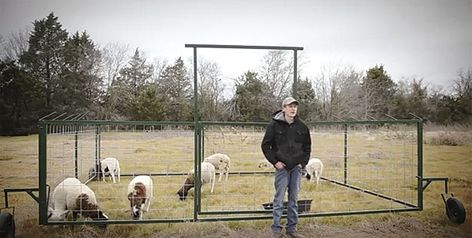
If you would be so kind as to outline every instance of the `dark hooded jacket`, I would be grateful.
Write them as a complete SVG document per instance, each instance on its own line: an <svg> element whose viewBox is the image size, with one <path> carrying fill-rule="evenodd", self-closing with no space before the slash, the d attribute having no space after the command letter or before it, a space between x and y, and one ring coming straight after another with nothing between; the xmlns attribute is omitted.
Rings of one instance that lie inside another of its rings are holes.
<svg viewBox="0 0 472 238"><path fill-rule="evenodd" d="M287 169L291 169L300 164L304 168L309 161L311 150L311 139L308 127L296 115L293 123L289 124L285 119L284 114L280 109L272 115L272 119L269 125L267 126L265 134L261 144L262 150L267 160L274 165L279 161L283 162L287 167Z"/></svg>

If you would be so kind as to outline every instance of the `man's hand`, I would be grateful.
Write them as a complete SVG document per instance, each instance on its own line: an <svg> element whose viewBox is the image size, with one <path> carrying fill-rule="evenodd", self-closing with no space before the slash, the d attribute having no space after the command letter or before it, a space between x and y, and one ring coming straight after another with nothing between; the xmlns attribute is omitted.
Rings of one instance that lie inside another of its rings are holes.
<svg viewBox="0 0 472 238"><path fill-rule="evenodd" d="M274 165L276 169L284 169L286 166L283 162L279 161Z"/></svg>

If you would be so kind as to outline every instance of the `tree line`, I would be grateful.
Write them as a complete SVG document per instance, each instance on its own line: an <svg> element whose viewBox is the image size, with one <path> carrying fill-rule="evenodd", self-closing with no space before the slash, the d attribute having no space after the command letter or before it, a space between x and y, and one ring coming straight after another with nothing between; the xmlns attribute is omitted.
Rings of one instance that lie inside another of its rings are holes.
<svg viewBox="0 0 472 238"><path fill-rule="evenodd" d="M165 59L149 60L141 50L114 43L99 47L86 32L68 33L52 12L43 19L34 21L32 31L20 31L7 38L0 37L2 49L0 57L0 134L5 135L34 133L39 118L54 112L70 115L83 115L83 118L97 120L133 120L188 121L193 120L193 67L180 57L170 63ZM366 120L392 118L410 118L415 114L438 124L470 124L472 120L472 67L458 71L457 78L452 80L451 90L436 89L416 78L393 81L383 65L376 65L364 72L359 72L348 66L340 67L333 71L323 70L315 77L302 76L303 65L299 67L296 94L300 102L300 117L306 121L333 120ZM198 93L199 119L214 121L268 121L272 112L279 110L281 99L293 93L293 56L284 51L269 51L263 58L258 70L248 70L233 80L232 92L227 94L220 67L217 63L202 59L198 60Z"/></svg>

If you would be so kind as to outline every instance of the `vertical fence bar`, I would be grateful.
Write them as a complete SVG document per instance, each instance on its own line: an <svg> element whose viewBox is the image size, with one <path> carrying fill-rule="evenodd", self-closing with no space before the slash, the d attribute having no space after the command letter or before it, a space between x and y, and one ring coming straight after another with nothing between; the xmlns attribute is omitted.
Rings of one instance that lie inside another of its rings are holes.
<svg viewBox="0 0 472 238"><path fill-rule="evenodd" d="M47 199L48 194L47 193L46 181L47 177L47 166L46 162L47 150L47 131L48 127L46 123L40 121L39 126L38 150L39 156L39 161L38 163L39 173L38 177L39 181L38 187L39 185L39 224L43 225L47 223L47 212L48 208Z"/></svg>
<svg viewBox="0 0 472 238"><path fill-rule="evenodd" d="M193 52L194 86L194 104L193 108L194 120L194 165L195 186L194 189L195 193L194 202L194 209L193 220L196 221L198 220L198 216L200 199L199 193L200 183L199 181L200 177L198 167L199 167L198 162L199 155L201 149L199 145L200 141L200 133L198 123L199 118L198 111L198 86L197 79L198 81L197 74L197 47L193 47Z"/></svg>
<svg viewBox="0 0 472 238"><path fill-rule="evenodd" d="M99 161L99 153L98 149L99 145L99 130L98 125L96 125L95 136L95 167L93 168L97 168L96 164L97 165ZM96 172L98 172L97 170Z"/></svg>
<svg viewBox="0 0 472 238"><path fill-rule="evenodd" d="M298 71L297 66L297 50L294 50L294 71L293 86L292 91L293 97L297 98L297 86L298 88L297 81L297 69Z"/></svg>
<svg viewBox="0 0 472 238"><path fill-rule="evenodd" d="M97 163L101 162L100 161L101 155L101 129L100 125L97 125L98 137L98 156Z"/></svg>
<svg viewBox="0 0 472 238"><path fill-rule="evenodd" d="M79 126L77 123L75 126L75 143L74 148L75 146L74 155L74 170L75 178L78 178L78 134Z"/></svg>
<svg viewBox="0 0 472 238"><path fill-rule="evenodd" d="M95 135L95 161L94 163L95 173L93 177L96 177L94 178L98 180L101 178L97 175L102 174L98 172L99 167L98 166L100 162L101 154L101 132L100 125L97 124L96 126Z"/></svg>
<svg viewBox="0 0 472 238"><path fill-rule="evenodd" d="M422 211L423 209L423 188L422 190L423 182L423 131L423 122L422 120L418 120L416 124L417 124L417 162L418 164L417 169L418 167L417 173L418 183L417 181L418 201L418 206Z"/></svg>
<svg viewBox="0 0 472 238"><path fill-rule="evenodd" d="M347 169L348 165L347 161L348 157L348 128L347 124L344 124L344 184L347 184L348 168Z"/></svg>

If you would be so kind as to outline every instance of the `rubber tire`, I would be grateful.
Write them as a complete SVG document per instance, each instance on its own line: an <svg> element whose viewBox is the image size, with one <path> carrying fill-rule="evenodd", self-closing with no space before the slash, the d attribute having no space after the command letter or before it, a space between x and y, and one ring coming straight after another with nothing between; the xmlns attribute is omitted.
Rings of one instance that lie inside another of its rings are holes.
<svg viewBox="0 0 472 238"><path fill-rule="evenodd" d="M13 215L7 212L2 212L0 215L0 237L3 238L11 238L15 237L15 224Z"/></svg>
<svg viewBox="0 0 472 238"><path fill-rule="evenodd" d="M463 205L457 198L451 197L447 199L446 206L446 213L450 221L457 224L463 224L466 218L466 213L465 209Z"/></svg>

